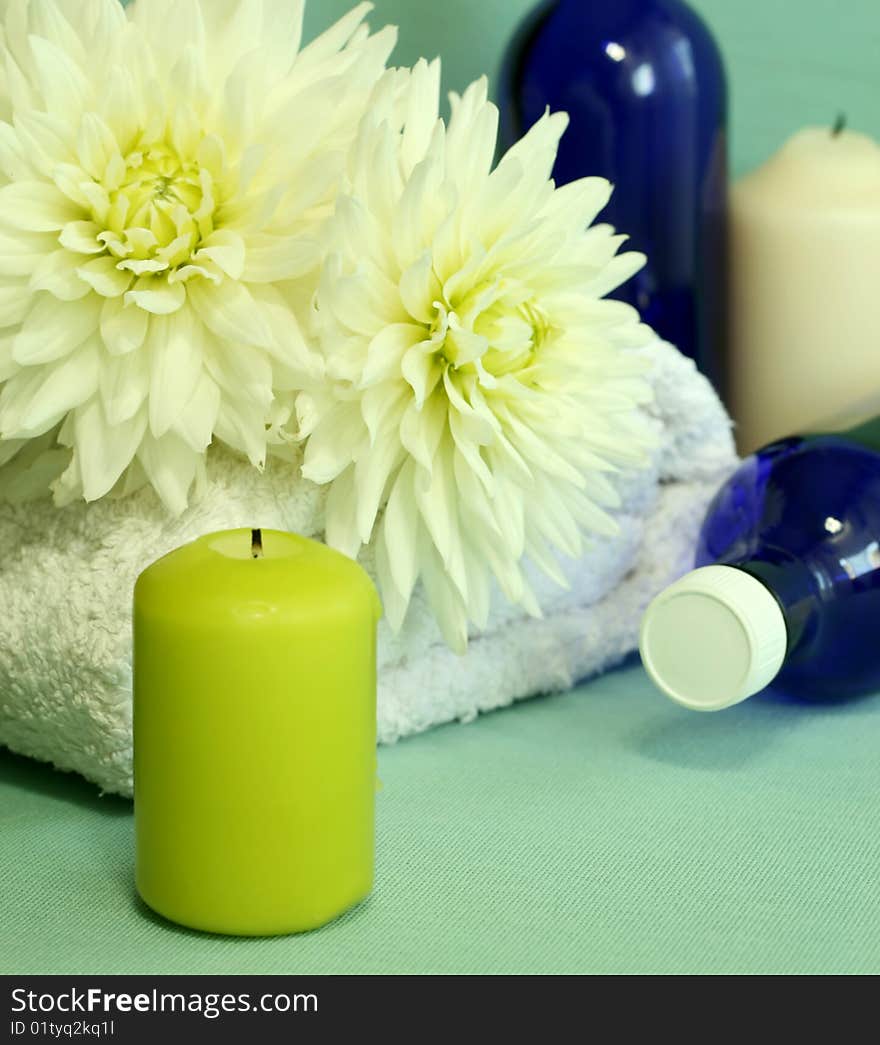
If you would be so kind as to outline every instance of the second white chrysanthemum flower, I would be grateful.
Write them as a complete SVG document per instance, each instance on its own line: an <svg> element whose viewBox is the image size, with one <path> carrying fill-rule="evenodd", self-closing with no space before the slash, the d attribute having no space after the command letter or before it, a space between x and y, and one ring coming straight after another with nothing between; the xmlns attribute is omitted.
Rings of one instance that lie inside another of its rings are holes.
<svg viewBox="0 0 880 1045"><path fill-rule="evenodd" d="M460 651L467 645L469 619L482 628L488 620L492 574L507 598L536 614L541 611L522 570L526 557L564 584L554 550L577 557L584 534L611 534L616 526L606 510L618 503L608 472L644 461L645 436L636 407L651 397L636 349L654 338L631 307L602 299L643 265L642 255L616 253L624 238L605 225L589 226L611 195L607 181L593 177L556 190L550 177L566 116L548 115L493 169L498 115L481 80L454 102L448 129L438 118L439 64L420 63L412 72L392 71L381 81L350 158L347 191L337 204L335 245L327 256L313 316L327 370L324 384L298 398L301 435L308 438L303 474L314 482L331 484L327 505L327 541L352 555L372 539L386 611L394 627L401 625L416 583L421 579L448 643Z"/></svg>

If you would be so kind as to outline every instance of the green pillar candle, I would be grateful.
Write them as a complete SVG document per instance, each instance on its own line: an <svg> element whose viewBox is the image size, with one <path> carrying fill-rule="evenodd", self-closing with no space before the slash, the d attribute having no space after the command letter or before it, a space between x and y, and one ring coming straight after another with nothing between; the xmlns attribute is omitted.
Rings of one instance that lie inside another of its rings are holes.
<svg viewBox="0 0 880 1045"><path fill-rule="evenodd" d="M366 896L372 887L375 778L376 626L382 608L369 576L355 562L317 542L282 532L240 530L208 535L161 558L140 575L134 593L134 724L136 885L144 901L163 916L194 929L240 935L282 934L317 928Z"/></svg>

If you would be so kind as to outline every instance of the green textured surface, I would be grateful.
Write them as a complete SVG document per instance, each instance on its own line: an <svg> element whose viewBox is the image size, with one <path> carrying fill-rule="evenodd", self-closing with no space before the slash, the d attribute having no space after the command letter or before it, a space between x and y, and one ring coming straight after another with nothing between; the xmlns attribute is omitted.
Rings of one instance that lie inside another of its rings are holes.
<svg viewBox="0 0 880 1045"><path fill-rule="evenodd" d="M832 121L838 112L846 112L852 127L880 137L877 70L880 65L880 5L874 0L692 0L692 4L714 31L726 60L731 87L732 162L737 173L753 168L774 152L786 137L807 124ZM494 77L507 40L524 13L535 5L529 0L376 0L372 24L398 23L402 32L394 61L408 65L421 56L443 56L447 87L458 89L485 72ZM308 0L307 27L312 34L353 6L353 0Z"/></svg>
<svg viewBox="0 0 880 1045"><path fill-rule="evenodd" d="M306 936L250 941L203 936L171 927L140 907L131 890L132 826L128 803L96 797L87 785L9 755L0 758L0 971L17 973L622 972L880 972L880 804L880 698L829 708L803 708L759 698L717 716L686 713L654 694L640 668L629 668L562 696L529 702L470 724L439 729L380 752L378 883L371 899L333 925Z"/></svg>
<svg viewBox="0 0 880 1045"><path fill-rule="evenodd" d="M880 805L880 698L835 708L797 708L759 699L717 716L691 716L656 697L639 669L630 669L560 697L531 702L464 727L448 727L380 752L378 888L371 900L335 924L309 936L266 941L223 940L174 929L145 910L131 893L131 807L120 799L99 799L86 783L0 752L0 972L33 973L157 972L720 971L880 972ZM725 52L731 81L734 168L740 172L762 161L797 127L847 111L852 126L880 136L875 72L880 61L880 14L875 0L696 0ZM460 87L482 71L494 72L510 33L531 0L378 0L373 23L400 22L399 63L443 53L448 87ZM351 6L348 0L311 0L308 19L311 32Z"/></svg>

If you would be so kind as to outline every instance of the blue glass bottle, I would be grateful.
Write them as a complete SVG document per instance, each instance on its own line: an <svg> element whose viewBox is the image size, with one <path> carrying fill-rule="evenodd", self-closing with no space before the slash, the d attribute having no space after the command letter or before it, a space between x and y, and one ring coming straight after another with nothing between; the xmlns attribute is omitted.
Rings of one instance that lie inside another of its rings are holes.
<svg viewBox="0 0 880 1045"><path fill-rule="evenodd" d="M559 185L584 176L601 175L616 185L612 201L601 218L631 236L631 247L648 255L648 265L616 293L635 306L657 332L691 358L720 388L723 359L725 222L727 188L726 83L720 54L707 28L682 0L553 0L540 6L520 29L505 59L500 86L503 139L509 147L549 108L569 112L571 122L561 144L554 175Z"/></svg>
<svg viewBox="0 0 880 1045"><path fill-rule="evenodd" d="M713 499L703 525L696 554L696 570L658 596L644 617L641 645L644 663L662 690L686 706L709 710L735 703L766 685L803 699L841 699L880 690L880 423L876 422L842 436L797 437L776 442L746 460Z"/></svg>

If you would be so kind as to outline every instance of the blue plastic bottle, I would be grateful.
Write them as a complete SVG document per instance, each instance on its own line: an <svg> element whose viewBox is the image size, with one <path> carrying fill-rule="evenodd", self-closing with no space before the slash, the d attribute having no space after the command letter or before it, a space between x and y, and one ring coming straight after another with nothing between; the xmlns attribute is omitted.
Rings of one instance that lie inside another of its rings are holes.
<svg viewBox="0 0 880 1045"><path fill-rule="evenodd" d="M693 359L718 384L722 358L727 157L727 88L721 56L711 34L694 10L681 0L549 0L528 16L506 55L499 86L504 145L510 146L549 108L568 112L571 123L561 142L554 177L559 185L585 176L604 176L616 186L603 219L631 237L629 246L647 254L648 264L616 294L636 307L657 333Z"/></svg>
<svg viewBox="0 0 880 1045"><path fill-rule="evenodd" d="M698 568L661 593L648 608L642 624L641 647L643 661L654 682L672 699L697 710L715 710L737 703L768 685L803 699L840 699L880 690L880 452L880 420L841 436L798 437L776 442L747 459L713 499L701 531L695 563Z"/></svg>

